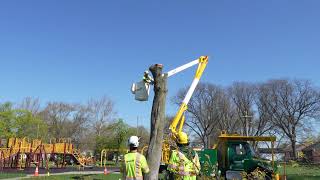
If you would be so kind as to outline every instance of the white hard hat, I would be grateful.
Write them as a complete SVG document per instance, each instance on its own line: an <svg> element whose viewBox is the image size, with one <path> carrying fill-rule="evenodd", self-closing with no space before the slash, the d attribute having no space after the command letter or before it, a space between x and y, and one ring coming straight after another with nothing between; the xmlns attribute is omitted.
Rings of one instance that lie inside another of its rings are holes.
<svg viewBox="0 0 320 180"><path fill-rule="evenodd" d="M139 145L139 137L135 136L131 136L128 140L128 145L134 147L138 147Z"/></svg>

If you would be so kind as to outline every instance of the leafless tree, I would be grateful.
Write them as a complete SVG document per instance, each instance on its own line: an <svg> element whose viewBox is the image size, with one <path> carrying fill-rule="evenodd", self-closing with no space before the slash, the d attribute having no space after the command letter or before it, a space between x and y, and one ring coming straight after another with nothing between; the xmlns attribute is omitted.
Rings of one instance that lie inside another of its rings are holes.
<svg viewBox="0 0 320 180"><path fill-rule="evenodd" d="M218 127L218 131L220 131L224 130L230 133L237 133L239 126L240 121L239 121L237 113L237 109L230 97L227 93L221 93L220 96L221 97L217 99L217 108L216 110L219 115L219 118L217 119Z"/></svg>
<svg viewBox="0 0 320 180"><path fill-rule="evenodd" d="M188 109L186 115L186 125L195 133L196 133L201 140L205 148L207 148L213 143L209 141L214 137L218 136L221 130L226 130L233 131L235 128L235 123L231 121L234 119L234 114L228 96L221 87L216 86L212 84L199 84L190 101L188 105ZM175 104L180 105L185 95L187 89L184 89L179 91L177 96L173 100Z"/></svg>
<svg viewBox="0 0 320 180"><path fill-rule="evenodd" d="M67 103L59 102L49 102L46 107L41 113L40 111L40 115L47 124L48 125L49 133L52 137L57 138L66 138L71 136L73 132L72 127L72 113L74 113L75 109L76 108L72 105Z"/></svg>
<svg viewBox="0 0 320 180"><path fill-rule="evenodd" d="M90 112L87 106L79 104L72 104L61 102L49 102L43 111L40 112L39 115L46 123L48 127L48 134L49 138L71 138L73 143L75 144L77 148L81 148L81 144L87 140L87 135L91 133L89 128ZM91 142L90 147L94 147L94 142ZM82 146L87 148L88 146Z"/></svg>
<svg viewBox="0 0 320 180"><path fill-rule="evenodd" d="M172 123L172 122L174 118L174 116L166 116L164 124L164 136L167 137L170 135L171 131L169 128L171 123Z"/></svg>
<svg viewBox="0 0 320 180"><path fill-rule="evenodd" d="M24 109L29 111L34 115L36 115L40 110L40 102L39 98L27 97L22 100L22 101L18 106L19 109Z"/></svg>
<svg viewBox="0 0 320 180"><path fill-rule="evenodd" d="M237 119L241 124L240 133L244 135L260 136L271 130L273 127L270 121L270 117L265 113L264 108L261 104L263 98L263 94L259 94L255 84L243 82L237 82L232 84L232 85L229 89L230 96L237 109Z"/></svg>
<svg viewBox="0 0 320 180"><path fill-rule="evenodd" d="M134 130L132 131L138 131L138 134L136 134L140 137L139 144L139 145L142 149L145 145L146 147L149 143L150 138L150 134L148 130L143 126L138 126L137 128L135 127L130 127Z"/></svg>
<svg viewBox="0 0 320 180"><path fill-rule="evenodd" d="M253 131L253 124L254 116L253 118L254 111L253 113L253 108L255 97L255 89L253 85L248 83L240 82L235 82L229 89L229 93L232 100L236 107L237 111L237 117L240 123L240 133L243 135L251 135Z"/></svg>
<svg viewBox="0 0 320 180"><path fill-rule="evenodd" d="M95 147L94 141L90 141L92 142L89 144L84 144L85 141L86 143L87 138L86 136L91 133L90 130L89 126L90 114L88 107L84 105L79 104L75 104L74 107L75 107L75 111L72 115L72 120L71 127L74 133L72 135L72 137L71 137L77 148L93 149L94 145Z"/></svg>
<svg viewBox="0 0 320 180"><path fill-rule="evenodd" d="M267 118L272 121L273 125L279 128L288 138L290 140L293 154L292 154L295 159L296 157L296 151L297 133L299 129L303 128L308 121L318 116L320 111L320 98L318 90L308 81L304 80L271 80L266 83L262 84L259 89L260 107L264 114L263 113L264 118Z"/></svg>
<svg viewBox="0 0 320 180"><path fill-rule="evenodd" d="M112 119L115 113L114 108L114 103L111 99L106 96L101 97L103 98L97 99L93 99L89 100L88 105L87 105L90 112L90 119L93 125L93 127L96 133L96 135L100 136L101 135L104 128L103 127L107 125L107 122L110 122Z"/></svg>

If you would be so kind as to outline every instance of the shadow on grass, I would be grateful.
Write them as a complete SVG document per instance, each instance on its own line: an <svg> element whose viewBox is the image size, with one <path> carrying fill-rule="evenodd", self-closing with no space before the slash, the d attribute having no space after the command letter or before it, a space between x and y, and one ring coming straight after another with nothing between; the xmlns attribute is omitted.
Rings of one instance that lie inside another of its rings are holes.
<svg viewBox="0 0 320 180"><path fill-rule="evenodd" d="M86 174L88 175L79 175L71 177L72 179L79 180L84 180L89 178L93 175L89 174ZM93 180L101 180L99 179L93 178L95 179Z"/></svg>
<svg viewBox="0 0 320 180"><path fill-rule="evenodd" d="M101 177L93 177L97 175L88 174L86 175L78 175L71 177L71 179L78 180L90 180L88 179L93 180L103 180L107 177L109 176L103 177L99 178ZM111 176L108 178L112 178Z"/></svg>

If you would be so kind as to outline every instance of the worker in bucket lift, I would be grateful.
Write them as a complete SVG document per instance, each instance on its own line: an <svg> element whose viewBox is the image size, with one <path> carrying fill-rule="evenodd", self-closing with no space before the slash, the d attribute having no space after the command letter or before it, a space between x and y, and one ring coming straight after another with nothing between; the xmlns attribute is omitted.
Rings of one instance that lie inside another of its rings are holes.
<svg viewBox="0 0 320 180"><path fill-rule="evenodd" d="M147 70L144 72L143 81L148 84L153 84L154 83L154 79L150 76L148 71Z"/></svg>
<svg viewBox="0 0 320 180"><path fill-rule="evenodd" d="M189 146L189 142L187 134L183 132L179 132L177 136L176 141L178 148L172 151L169 162L168 169L170 172L170 179L179 180L196 180L196 176L199 174L200 170L200 164L198 154L192 149L187 146Z"/></svg>
<svg viewBox="0 0 320 180"><path fill-rule="evenodd" d="M124 157L124 162L122 166L121 170L123 174L123 179L126 180L143 180L143 173L149 173L149 169L145 156L137 152L137 148L139 147L139 137L135 136L131 136L128 140L129 151Z"/></svg>

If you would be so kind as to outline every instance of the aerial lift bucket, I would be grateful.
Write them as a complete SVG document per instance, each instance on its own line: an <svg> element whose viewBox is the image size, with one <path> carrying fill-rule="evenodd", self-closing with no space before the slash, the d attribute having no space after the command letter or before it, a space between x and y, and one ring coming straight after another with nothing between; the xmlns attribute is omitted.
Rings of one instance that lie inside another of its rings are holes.
<svg viewBox="0 0 320 180"><path fill-rule="evenodd" d="M135 100L142 101L147 101L149 96L150 90L150 84L145 82L145 81L141 80L143 81L137 82L132 84L131 91L134 95L135 93Z"/></svg>

